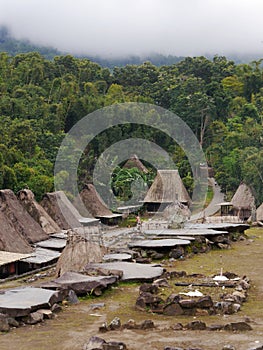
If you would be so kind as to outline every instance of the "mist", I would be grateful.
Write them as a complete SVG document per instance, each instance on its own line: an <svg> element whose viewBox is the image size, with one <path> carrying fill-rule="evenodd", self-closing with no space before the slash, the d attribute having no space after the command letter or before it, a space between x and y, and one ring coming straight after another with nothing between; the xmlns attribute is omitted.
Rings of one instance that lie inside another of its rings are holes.
<svg viewBox="0 0 263 350"><path fill-rule="evenodd" d="M221 55L234 54L263 54L263 24L262 20L263 0L55 0L0 0L0 25L6 25L10 30L12 35L19 39L27 39L37 44L53 46L61 51L77 54L97 55L107 57L117 57L131 55L145 55L154 53L169 54L180 56L193 56L205 54L217 54Z"/></svg>

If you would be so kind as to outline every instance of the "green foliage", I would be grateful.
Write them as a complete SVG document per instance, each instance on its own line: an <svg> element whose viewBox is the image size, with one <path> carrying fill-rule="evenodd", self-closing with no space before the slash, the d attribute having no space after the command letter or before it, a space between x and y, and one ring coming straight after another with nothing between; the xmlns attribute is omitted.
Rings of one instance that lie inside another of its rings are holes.
<svg viewBox="0 0 263 350"><path fill-rule="evenodd" d="M70 55L54 55L53 60L47 60L38 52L19 53L13 56L4 52L0 54L0 184L1 188L9 187L15 191L27 186L35 192L36 198L40 199L43 193L53 189L53 169L58 149L65 134L77 122L89 113L108 105L125 102L141 102L152 103L173 111L189 125L205 150L210 165L214 168L217 181L230 196L242 180L246 181L254 188L258 202L263 200L262 186L263 104L263 73L261 60L246 64L237 65L223 57L217 56L210 60L204 57L188 57L175 62L169 66L158 66L149 61L141 62L131 59L130 64L109 70L85 58L76 58ZM97 136L86 148L80 161L79 171L79 186L91 179L96 160L106 148L118 141L133 137L146 139L159 145L167 151L176 164L187 188L191 192L193 188L192 170L184 153L168 135L154 128L143 126L143 119L141 125L127 124L110 128ZM116 195L123 199L131 199L134 190L142 193L152 180L153 173L148 177L133 169L128 171L116 168L112 180L112 187ZM65 161L67 171L58 174L57 183L70 185L73 155L69 155ZM11 40L7 30L0 29L0 49ZM160 126L162 122L153 110L142 117ZM137 182L141 186L133 186Z"/></svg>

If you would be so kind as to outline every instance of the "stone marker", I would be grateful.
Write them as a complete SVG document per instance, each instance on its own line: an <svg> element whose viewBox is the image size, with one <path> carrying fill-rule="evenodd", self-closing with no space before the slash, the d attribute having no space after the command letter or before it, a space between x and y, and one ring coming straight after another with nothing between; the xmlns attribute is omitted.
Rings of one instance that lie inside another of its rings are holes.
<svg viewBox="0 0 263 350"><path fill-rule="evenodd" d="M59 299L58 292L51 290L44 289L40 288L32 288L29 287L25 288L19 288L7 290L2 294L0 294L0 312L8 315L12 317L28 316L31 312L41 308L50 308L55 302L62 301L57 299Z"/></svg>
<svg viewBox="0 0 263 350"><path fill-rule="evenodd" d="M142 264L127 262L113 262L111 263L106 263L92 264L88 265L88 267L108 269L109 270L119 270L123 272L123 274L121 278L122 281L137 280L142 281L150 281L156 278L161 276L163 272L164 271L162 267L151 265Z"/></svg>
<svg viewBox="0 0 263 350"><path fill-rule="evenodd" d="M128 246L131 248L169 248L177 246L185 245L189 245L191 243L189 240L175 239L158 239L154 240L142 240L129 243Z"/></svg>
<svg viewBox="0 0 263 350"><path fill-rule="evenodd" d="M74 291L77 295L86 294L92 291L96 293L96 289L97 292L102 290L113 284L117 281L117 276L88 276L83 274L72 272L66 272L60 277L43 285L48 288L53 288L70 289Z"/></svg>

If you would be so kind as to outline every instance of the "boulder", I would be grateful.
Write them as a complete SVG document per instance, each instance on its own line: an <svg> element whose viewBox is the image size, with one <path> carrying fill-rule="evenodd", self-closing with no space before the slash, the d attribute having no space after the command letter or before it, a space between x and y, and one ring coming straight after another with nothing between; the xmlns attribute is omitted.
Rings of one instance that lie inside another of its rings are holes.
<svg viewBox="0 0 263 350"><path fill-rule="evenodd" d="M162 278L155 280L153 283L154 286L160 287L164 287L169 288L170 286L167 280L168 279Z"/></svg>
<svg viewBox="0 0 263 350"><path fill-rule="evenodd" d="M128 320L126 323L123 324L123 329L135 329L139 328L139 327L133 319Z"/></svg>
<svg viewBox="0 0 263 350"><path fill-rule="evenodd" d="M144 330L148 329L152 329L155 328L154 322L151 320L147 320L143 321L140 325L139 328Z"/></svg>
<svg viewBox="0 0 263 350"><path fill-rule="evenodd" d="M171 258L178 259L184 256L184 249L181 247L177 247L179 248L172 249L169 254L170 259Z"/></svg>
<svg viewBox="0 0 263 350"><path fill-rule="evenodd" d="M50 319L54 318L54 316L53 312L49 309L40 309L39 308L38 313L42 313L43 314L43 318L46 319Z"/></svg>
<svg viewBox="0 0 263 350"><path fill-rule="evenodd" d="M223 350L236 350L236 349L233 345L227 344L228 345L224 345L222 349Z"/></svg>
<svg viewBox="0 0 263 350"><path fill-rule="evenodd" d="M211 296L206 296L199 298L196 303L198 308L209 308L213 307L213 302Z"/></svg>
<svg viewBox="0 0 263 350"><path fill-rule="evenodd" d="M183 299L179 301L179 303L182 308L193 309L195 308L197 304L195 300L193 299Z"/></svg>
<svg viewBox="0 0 263 350"><path fill-rule="evenodd" d="M163 314L169 316L175 316L182 315L184 312L181 306L177 303L171 303L165 306L164 306L163 310Z"/></svg>
<svg viewBox="0 0 263 350"><path fill-rule="evenodd" d="M157 285L153 284L149 284L145 283L141 285L139 291L140 289L140 293L143 292L148 292L152 294L157 294L159 289Z"/></svg>
<svg viewBox="0 0 263 350"><path fill-rule="evenodd" d="M198 321L193 321L189 323L184 327L191 330L205 330L206 328L206 324L204 322L197 320Z"/></svg>
<svg viewBox="0 0 263 350"><path fill-rule="evenodd" d="M102 350L102 345L106 343L107 342L103 339L96 336L92 336L87 343L83 346L83 350L96 350L100 349Z"/></svg>
<svg viewBox="0 0 263 350"><path fill-rule="evenodd" d="M121 323L120 318L116 317L110 322L108 329L109 327L109 330L117 330L121 328Z"/></svg>
<svg viewBox="0 0 263 350"><path fill-rule="evenodd" d="M225 325L224 329L228 331L247 331L252 330L252 327L247 323L242 321L240 322L236 322L230 323Z"/></svg>
<svg viewBox="0 0 263 350"><path fill-rule="evenodd" d="M183 330L184 327L183 326L181 323L176 323L176 324L171 326L171 329L177 331Z"/></svg>
<svg viewBox="0 0 263 350"><path fill-rule="evenodd" d="M44 316L43 313L37 311L32 313L31 313L27 316L22 319L24 323L31 325L34 325L43 321L44 320Z"/></svg>

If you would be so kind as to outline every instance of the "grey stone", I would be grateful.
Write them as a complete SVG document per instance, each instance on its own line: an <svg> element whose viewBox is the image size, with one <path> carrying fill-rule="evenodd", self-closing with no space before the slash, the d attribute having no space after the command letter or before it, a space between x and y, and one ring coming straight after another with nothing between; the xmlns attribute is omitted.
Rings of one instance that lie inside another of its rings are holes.
<svg viewBox="0 0 263 350"><path fill-rule="evenodd" d="M106 343L103 343L102 346L102 350L126 350L127 348L125 344L121 342L110 342Z"/></svg>
<svg viewBox="0 0 263 350"><path fill-rule="evenodd" d="M247 323L242 321L240 322L233 322L226 325L225 325L224 329L228 331L247 331L252 330L252 327Z"/></svg>
<svg viewBox="0 0 263 350"><path fill-rule="evenodd" d="M219 331L224 329L224 325L217 324L214 324L210 325L210 327L208 327L209 330L214 331Z"/></svg>
<svg viewBox="0 0 263 350"><path fill-rule="evenodd" d="M15 327L15 328L19 327L19 322L14 319L16 318L8 317L7 320L10 327Z"/></svg>
<svg viewBox="0 0 263 350"><path fill-rule="evenodd" d="M83 350L96 350L100 349L103 350L102 345L106 343L107 342L103 339L96 336L92 336L87 343L83 346Z"/></svg>
<svg viewBox="0 0 263 350"><path fill-rule="evenodd" d="M154 322L151 320L147 320L143 321L140 325L139 328L144 330L148 329L152 329L155 328Z"/></svg>
<svg viewBox="0 0 263 350"><path fill-rule="evenodd" d="M172 249L170 253L169 252L169 257L171 258L178 259L184 256L184 252L183 248L179 247L175 249Z"/></svg>
<svg viewBox="0 0 263 350"><path fill-rule="evenodd" d="M56 302L58 298L58 294L56 291L43 289L41 288L28 287L24 288L19 288L7 290L2 294L0 294L0 312L7 314L12 317L22 317L28 315L37 308L48 308Z"/></svg>
<svg viewBox="0 0 263 350"><path fill-rule="evenodd" d="M57 313L61 311L62 311L62 307L59 305L55 303L56 304L52 305L51 310L53 313Z"/></svg>
<svg viewBox="0 0 263 350"><path fill-rule="evenodd" d="M43 321L44 317L44 315L40 312L37 311L37 312L30 313L29 315L24 318L23 317L23 321L27 324L32 325L34 325Z"/></svg>
<svg viewBox="0 0 263 350"><path fill-rule="evenodd" d="M184 327L183 326L181 323L176 323L176 324L171 326L171 329L176 331L183 330Z"/></svg>
<svg viewBox="0 0 263 350"><path fill-rule="evenodd" d="M206 324L204 322L197 320L198 321L193 321L189 323L184 327L191 330L205 330L206 328Z"/></svg>
<svg viewBox="0 0 263 350"><path fill-rule="evenodd" d="M10 326L8 322L8 318L7 315L1 314L0 315L0 332L8 332L10 330Z"/></svg>
<svg viewBox="0 0 263 350"><path fill-rule="evenodd" d="M167 280L168 279L162 278L156 280L153 282L153 286L154 285L158 287L164 287L169 288L170 286Z"/></svg>
<svg viewBox="0 0 263 350"><path fill-rule="evenodd" d="M70 304L78 304L79 302L79 300L74 290L69 290L68 296L67 299Z"/></svg>
<svg viewBox="0 0 263 350"><path fill-rule="evenodd" d="M82 274L74 272L67 272L63 274L63 275L51 282L51 284L47 283L46 285L47 287L52 285L55 288L65 288L73 290L77 295L81 295L86 294L90 292L94 292L97 289L101 290L105 289L110 285L114 284L117 280L117 276L89 276Z"/></svg>
<svg viewBox="0 0 263 350"><path fill-rule="evenodd" d="M124 322L123 327L125 329L135 329L139 328L139 327L133 319L128 320L125 324Z"/></svg>
<svg viewBox="0 0 263 350"><path fill-rule="evenodd" d="M175 316L182 315L184 312L180 305L177 303L173 303L166 305L163 310L163 314L169 316Z"/></svg>
<svg viewBox="0 0 263 350"><path fill-rule="evenodd" d="M40 309L39 308L38 313L42 313L44 318L45 319L50 319L54 318L54 316L53 312L49 309Z"/></svg>
<svg viewBox="0 0 263 350"><path fill-rule="evenodd" d="M154 284L149 284L145 283L141 285L139 291L140 289L140 293L143 292L148 292L152 294L157 294L159 289L158 290L158 286Z"/></svg>
<svg viewBox="0 0 263 350"><path fill-rule="evenodd" d="M197 301L197 307L200 308L208 308L213 307L213 302L211 296L206 296L199 298Z"/></svg>
<svg viewBox="0 0 263 350"><path fill-rule="evenodd" d="M109 327L109 329L112 330L116 330L121 328L121 322L120 318L116 317L110 322Z"/></svg>
<svg viewBox="0 0 263 350"><path fill-rule="evenodd" d="M170 248L183 245L189 245L191 242L189 240L175 239L155 239L151 240L143 240L130 243L129 242L129 247L132 248L156 248L154 249L159 248L165 249L166 248Z"/></svg>
<svg viewBox="0 0 263 350"><path fill-rule="evenodd" d="M195 300L193 299L183 299L179 301L180 306L183 308L191 309L195 308L197 304Z"/></svg>
<svg viewBox="0 0 263 350"><path fill-rule="evenodd" d="M164 350L185 350L183 348L173 347L168 347L170 346L166 347L165 346Z"/></svg>
<svg viewBox="0 0 263 350"><path fill-rule="evenodd" d="M127 262L114 262L112 263L92 264L89 266L95 267L102 268L110 270L119 270L123 272L122 280L125 281L137 280L142 281L150 281L156 278L161 276L163 272L164 271L162 267L146 264L142 264Z"/></svg>

